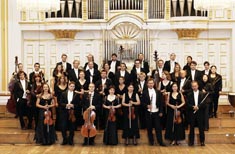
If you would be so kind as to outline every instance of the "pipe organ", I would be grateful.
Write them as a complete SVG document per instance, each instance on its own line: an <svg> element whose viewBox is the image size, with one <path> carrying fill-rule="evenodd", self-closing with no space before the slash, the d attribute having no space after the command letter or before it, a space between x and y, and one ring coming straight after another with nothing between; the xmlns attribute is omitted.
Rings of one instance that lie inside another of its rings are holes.
<svg viewBox="0 0 235 154"><path fill-rule="evenodd" d="M88 0L88 19L103 19L104 17L104 0Z"/></svg>
<svg viewBox="0 0 235 154"><path fill-rule="evenodd" d="M152 19L162 19L164 18L165 10L165 0L149 0L149 5L148 3L149 9L149 18Z"/></svg>
<svg viewBox="0 0 235 154"><path fill-rule="evenodd" d="M195 10L193 6L194 0L171 0L171 15L172 17L189 16L207 16L207 11L199 11Z"/></svg>
<svg viewBox="0 0 235 154"><path fill-rule="evenodd" d="M143 0L110 0L109 4L110 6L110 10L142 10L143 8Z"/></svg>

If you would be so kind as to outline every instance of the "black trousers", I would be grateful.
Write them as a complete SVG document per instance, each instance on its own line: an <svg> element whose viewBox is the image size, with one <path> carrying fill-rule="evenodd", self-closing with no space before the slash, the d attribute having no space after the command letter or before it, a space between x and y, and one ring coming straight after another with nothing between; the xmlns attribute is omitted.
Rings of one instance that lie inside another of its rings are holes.
<svg viewBox="0 0 235 154"><path fill-rule="evenodd" d="M189 140L190 144L194 144L195 133L194 131L196 123L197 123L199 130L200 141L201 143L205 141L204 126L204 110L200 111L199 109L195 114L192 112L190 112L190 127Z"/></svg>
<svg viewBox="0 0 235 154"><path fill-rule="evenodd" d="M212 114L213 112L214 117L217 113L218 107L219 93L214 93L212 96L212 102L210 106L210 113Z"/></svg>
<svg viewBox="0 0 235 154"><path fill-rule="evenodd" d="M75 123L70 121L69 119L69 115L68 110L66 110L62 109L60 113L61 113L60 116L61 128L62 136L64 141L68 141L66 140L73 142L74 133L75 129ZM69 132L69 136L67 136L67 129Z"/></svg>
<svg viewBox="0 0 235 154"><path fill-rule="evenodd" d="M204 120L205 118L204 123L204 127L205 129L209 129L209 107L211 103L207 103L205 107Z"/></svg>
<svg viewBox="0 0 235 154"><path fill-rule="evenodd" d="M152 130L154 127L155 131L156 137L159 144L162 144L163 143L162 139L162 135L161 120L160 122L161 118L159 116L159 112L153 113L151 113L147 111L146 114L146 122L148 137L150 143L153 143L154 141Z"/></svg>
<svg viewBox="0 0 235 154"><path fill-rule="evenodd" d="M26 127L26 125L23 118L24 116L28 116L27 117L29 121L29 127L31 127L30 123L31 125L32 123L32 116L30 116L29 107L27 105L27 100L22 98L19 98L18 102L17 103L17 107L19 119L21 127L22 128Z"/></svg>

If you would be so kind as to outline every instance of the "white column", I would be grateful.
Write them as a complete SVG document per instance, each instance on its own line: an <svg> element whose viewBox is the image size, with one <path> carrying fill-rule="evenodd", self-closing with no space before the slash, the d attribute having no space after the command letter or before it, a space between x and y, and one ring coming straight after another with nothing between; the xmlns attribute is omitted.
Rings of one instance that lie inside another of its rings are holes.
<svg viewBox="0 0 235 154"><path fill-rule="evenodd" d="M234 53L235 49L235 42L234 44L235 40L235 27L234 29L235 25L235 24L232 25L234 25L232 30L232 34L231 47L231 64L232 62L231 66L233 66L235 66L235 51ZM235 92L235 82L232 81L235 81L235 71L233 71L234 69L235 68L231 67L230 74L231 72L231 76L230 79L232 79L230 83L228 83L232 85L231 90L233 92Z"/></svg>

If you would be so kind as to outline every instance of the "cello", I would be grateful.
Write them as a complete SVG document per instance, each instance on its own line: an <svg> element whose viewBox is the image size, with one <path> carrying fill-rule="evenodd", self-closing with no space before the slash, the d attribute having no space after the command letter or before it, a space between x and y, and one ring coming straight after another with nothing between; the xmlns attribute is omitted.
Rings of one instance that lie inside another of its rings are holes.
<svg viewBox="0 0 235 154"><path fill-rule="evenodd" d="M85 110L87 111L84 111L83 116L84 122L85 120L84 124L81 129L81 135L84 137L88 138L88 146L89 144L89 138L91 137L95 137L97 133L96 126L95 128L94 121L96 117L96 113L90 108L91 106L90 104L90 107ZM87 96L89 97L89 102L91 102L91 95Z"/></svg>

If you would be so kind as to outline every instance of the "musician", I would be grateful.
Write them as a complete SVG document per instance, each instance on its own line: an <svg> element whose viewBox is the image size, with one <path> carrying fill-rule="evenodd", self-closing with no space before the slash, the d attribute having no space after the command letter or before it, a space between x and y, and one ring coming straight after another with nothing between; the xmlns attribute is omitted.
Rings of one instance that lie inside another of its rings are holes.
<svg viewBox="0 0 235 154"><path fill-rule="evenodd" d="M154 127L157 140L160 145L161 146L165 146L162 139L162 130L160 122L160 118L162 117L162 108L161 95L160 91L155 89L154 86L154 80L150 78L147 82L148 89L144 90L142 96L142 100L141 102L143 106L146 110L146 121L148 136L149 143L150 145L154 145L154 140L152 130Z"/></svg>
<svg viewBox="0 0 235 154"><path fill-rule="evenodd" d="M203 97L205 97L202 91L199 91L199 85L197 81L192 81L191 85L193 91L188 94L187 97L187 103L190 120L190 124L189 141L189 146L193 146L194 144L194 138L195 134L194 129L197 122L197 124L199 129L199 133L201 146L205 146L205 142L204 125L204 117L205 103L201 101L205 98Z"/></svg>
<svg viewBox="0 0 235 154"><path fill-rule="evenodd" d="M73 142L75 127L75 123L76 119L74 113L74 109L78 107L82 108L81 107L81 103L80 100L79 95L74 92L75 88L75 83L72 81L71 81L68 86L68 90L67 91L62 93L60 102L59 103L61 114L60 112L61 124L61 129L63 140L62 144L60 145L67 145L65 144L74 145L74 140ZM66 131L69 130L69 135L68 137Z"/></svg>
<svg viewBox="0 0 235 154"><path fill-rule="evenodd" d="M42 70L40 70L40 64L39 63L35 63L34 66L34 71L29 74L29 80L31 87L35 81L32 79L34 79L34 75L37 74L39 74L41 77L42 82L44 82L45 81L44 74Z"/></svg>
<svg viewBox="0 0 235 154"><path fill-rule="evenodd" d="M202 71L202 75L206 74L207 75L209 76L211 72L210 67L210 63L207 61L205 61L204 64L204 70Z"/></svg>
<svg viewBox="0 0 235 154"><path fill-rule="evenodd" d="M90 109L96 113L100 111L99 110L101 105L101 99L99 94L95 92L95 85L94 83L90 83L88 89L89 87L89 89L88 93L84 93L84 95L82 101L83 111L87 111L85 110ZM90 137L88 143L88 138L84 138L84 142L83 145L94 145L94 141L95 137ZM96 121L95 122L96 124Z"/></svg>
<svg viewBox="0 0 235 154"><path fill-rule="evenodd" d="M38 96L37 99L36 105L39 110L39 113L38 118L39 116L37 127L35 133L35 139L37 144L48 145L54 144L57 139L57 136L55 131L52 116L52 109L54 106L54 100L53 96L50 91L49 85L45 83L43 86L43 89L41 95Z"/></svg>
<svg viewBox="0 0 235 154"><path fill-rule="evenodd" d="M183 71L184 70L188 73L186 74L189 75L191 68L190 67L192 60L192 56L187 56L187 62L185 66L183 67ZM187 77L188 77L189 76L187 76Z"/></svg>
<svg viewBox="0 0 235 154"><path fill-rule="evenodd" d="M88 62L86 62L84 66L84 70L87 71L89 68L88 64L89 62L93 62L94 68L96 70L98 70L98 66L94 61L94 56L92 54L88 54L87 57Z"/></svg>
<svg viewBox="0 0 235 154"><path fill-rule="evenodd" d="M104 103L103 102L103 107L105 110L104 109L106 120L106 124L104 132L103 140L104 144L109 145L117 145L118 143L117 125L116 117L117 111L117 109L121 107L121 104L119 103L119 99L115 94L115 88L114 86L110 86L109 89L109 93Z"/></svg>
<svg viewBox="0 0 235 154"><path fill-rule="evenodd" d="M196 61L192 61L190 65L190 69L191 69L188 75L190 78L188 78L192 81L197 81L199 85L199 90L200 88L200 87L202 79L201 71L200 71L196 69L197 63Z"/></svg>
<svg viewBox="0 0 235 154"><path fill-rule="evenodd" d="M80 72L79 67L80 61L78 60L74 60L73 63L73 69L70 70L68 76L69 81L71 81L75 82L76 86L75 87L76 91L78 88L79 72Z"/></svg>
<svg viewBox="0 0 235 154"><path fill-rule="evenodd" d="M212 85L214 89L213 90L214 92L212 96L213 99L212 100L213 103L211 104L210 109L211 117L213 117L213 115L216 119L217 118L217 114L218 104L219 96L222 90L222 77L221 75L217 73L217 67L214 65L212 65L211 68L211 74L209 76L209 81Z"/></svg>
<svg viewBox="0 0 235 154"><path fill-rule="evenodd" d="M119 86L117 84L119 80L120 77L124 77L125 79L125 85L128 85L130 82L130 74L127 70L126 64L125 63L121 63L120 66L120 70L116 72L115 77L115 82L116 80L115 84L116 82L115 86Z"/></svg>
<svg viewBox="0 0 235 154"><path fill-rule="evenodd" d="M85 73L82 69L79 73L79 78L78 76L79 79L77 83L77 88L75 92L79 94L81 97L83 95L85 91L88 91L88 87L89 83L88 82L85 78Z"/></svg>
<svg viewBox="0 0 235 154"><path fill-rule="evenodd" d="M89 84L90 83L96 83L100 78L100 72L96 69L94 67L94 62L89 62L88 65L89 68L90 69L86 70L85 75L85 77Z"/></svg>
<svg viewBox="0 0 235 154"><path fill-rule="evenodd" d="M15 81L19 80L19 72L22 72L23 71L25 75L26 76L26 80L27 80L27 76L26 72L24 72L23 65L24 64L20 63L17 65L18 71L17 72L13 72L12 75L11 80L15 80Z"/></svg>
<svg viewBox="0 0 235 154"><path fill-rule="evenodd" d="M135 65L131 71L131 75L130 76L131 80L135 85L137 83L139 74L141 73L139 72L145 72L143 68L141 68L141 64L139 59L136 59L135 61Z"/></svg>
<svg viewBox="0 0 235 154"><path fill-rule="evenodd" d="M95 83L96 89L96 90L99 94L103 96L107 96L108 95L109 87L113 84L111 80L107 78L107 72L104 70L102 70L101 73L101 79L99 80Z"/></svg>
<svg viewBox="0 0 235 154"><path fill-rule="evenodd" d="M60 120L61 120L60 115L61 117L60 112L61 112L60 109L61 111L59 104L60 101L61 103L61 99L62 93L66 92L68 88L68 83L65 76L63 75L59 77L58 80L57 84L56 84L54 89L55 93L54 95L56 100L55 103L56 111L56 115L55 128L57 131L61 131L61 127Z"/></svg>
<svg viewBox="0 0 235 154"><path fill-rule="evenodd" d="M176 64L175 65L174 72L170 74L171 76L171 81L173 82L177 82L180 76L181 67L178 63Z"/></svg>
<svg viewBox="0 0 235 154"><path fill-rule="evenodd" d="M63 67L63 71L67 73L66 74L67 76L69 72L72 68L72 65L71 64L67 62L67 55L66 54L62 54L61 56L61 60L63 61L57 63L56 66L58 65L62 65Z"/></svg>
<svg viewBox="0 0 235 154"><path fill-rule="evenodd" d="M139 76L138 85L135 86L135 89L137 89L137 91L141 101L142 101L142 97L143 91L147 89L147 87L146 74L143 72L141 72ZM146 121L145 112L145 108L144 108L141 106L139 106L139 113L140 127L141 129L145 129L146 127Z"/></svg>
<svg viewBox="0 0 235 154"><path fill-rule="evenodd" d="M39 73L35 73L37 74L34 74L34 76L32 80L34 81L31 87L30 94L31 95L30 104L29 111L30 117L34 118L35 124L35 129L37 128L38 120L38 110L36 106L37 97L40 95L43 89L42 77Z"/></svg>
<svg viewBox="0 0 235 154"><path fill-rule="evenodd" d="M145 74L147 75L150 71L149 69L149 65L147 61L144 60L144 54L143 53L139 53L138 56L138 58L140 61L141 68L143 69Z"/></svg>
<svg viewBox="0 0 235 154"><path fill-rule="evenodd" d="M161 59L157 61L157 68L152 71L152 75L151 76L154 80L156 88L157 87L159 87L159 84L162 79L162 75L163 71L164 61Z"/></svg>
<svg viewBox="0 0 235 154"><path fill-rule="evenodd" d="M28 128L31 128L32 121L32 117L29 115L27 103L28 102L27 98L27 94L29 94L30 93L29 88L30 90L29 83L26 79L26 77L25 72L21 71L19 73L18 71L19 79L20 80L15 83L14 92L14 96L17 101L16 108L18 114L21 127L22 131L23 130L27 129L27 128L24 121L23 116L27 116L29 121L29 123Z"/></svg>
<svg viewBox="0 0 235 154"><path fill-rule="evenodd" d="M171 141L171 145L178 145L178 141L186 139L185 138L185 131L183 123L183 117L181 113L182 108L185 104L185 100L183 95L179 90L177 83L173 83L172 86L172 93L171 91L168 95L167 104L167 121L166 126L165 139L167 139Z"/></svg>
<svg viewBox="0 0 235 154"><path fill-rule="evenodd" d="M206 99L205 102L206 102L205 109L204 118L205 116L204 125L205 131L208 131L209 129L209 107L212 102L213 87L211 83L210 84L208 77L209 79L208 75L204 74L202 78L203 82L202 83L202 92L206 95L208 92L209 94Z"/></svg>
<svg viewBox="0 0 235 154"><path fill-rule="evenodd" d="M53 71L53 76L51 80L51 89L52 91L50 92L54 93L54 87L57 85L58 79L60 76L65 76L66 80L69 79L67 77L67 73L64 71L63 66L62 64L57 64L54 70Z"/></svg>
<svg viewBox="0 0 235 154"><path fill-rule="evenodd" d="M103 68L107 73L107 78L111 80L113 84L114 82L115 84L115 75L110 69L110 65L107 63L105 63Z"/></svg>
<svg viewBox="0 0 235 154"><path fill-rule="evenodd" d="M120 61L117 60L117 54L115 53L112 54L112 59L108 61L108 63L110 67L110 71L114 73L115 74L120 68Z"/></svg>
<svg viewBox="0 0 235 154"><path fill-rule="evenodd" d="M165 62L164 64L163 71L168 71L169 73L173 73L174 72L175 64L178 62L175 61L176 57L175 53L171 53L170 56L170 60Z"/></svg>

